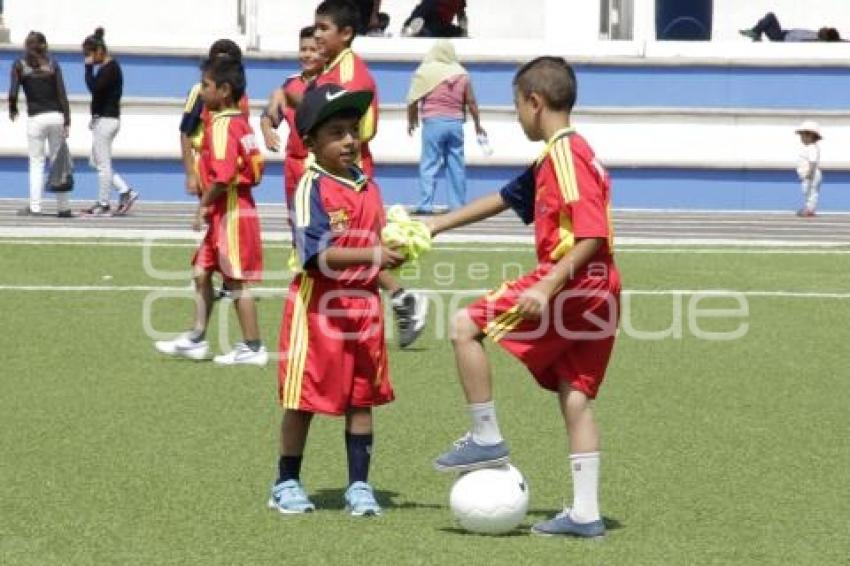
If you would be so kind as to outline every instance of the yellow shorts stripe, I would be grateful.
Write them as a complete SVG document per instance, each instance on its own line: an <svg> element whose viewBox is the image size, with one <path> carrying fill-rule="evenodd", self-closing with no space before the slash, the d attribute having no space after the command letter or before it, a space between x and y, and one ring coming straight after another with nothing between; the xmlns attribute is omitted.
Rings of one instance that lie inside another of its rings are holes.
<svg viewBox="0 0 850 566"><path fill-rule="evenodd" d="M514 314L504 320L504 321L494 333L490 335L491 339L495 342L499 341L506 335L517 327L522 322L523 318L521 314L515 313Z"/></svg>
<svg viewBox="0 0 850 566"><path fill-rule="evenodd" d="M286 379L286 385L284 393L284 407L290 409L298 409L300 404L301 391L303 383L303 376L308 348L308 331L306 311L312 292L313 280L306 276L302 275L300 288L294 305L293 316L291 324Z"/></svg>
<svg viewBox="0 0 850 566"><path fill-rule="evenodd" d="M236 186L232 186L227 189L227 223L226 223L228 250L228 258L231 268L233 278L238 279L242 279L242 272L240 246L239 226L240 214L238 202L238 192Z"/></svg>
<svg viewBox="0 0 850 566"><path fill-rule="evenodd" d="M492 340L496 341L500 340L503 336L516 327L521 322L522 317L517 311L517 307L515 306L498 316L485 327L484 333L489 336Z"/></svg>

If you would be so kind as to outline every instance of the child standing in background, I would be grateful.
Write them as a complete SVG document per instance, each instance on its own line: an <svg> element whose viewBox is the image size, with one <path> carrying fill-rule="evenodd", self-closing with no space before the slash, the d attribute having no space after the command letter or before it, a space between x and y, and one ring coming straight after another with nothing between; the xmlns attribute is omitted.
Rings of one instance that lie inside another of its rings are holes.
<svg viewBox="0 0 850 566"><path fill-rule="evenodd" d="M820 158L820 149L818 143L822 138L819 126L816 122L808 120L803 122L796 132L799 136L803 145L800 150L797 168L797 173L802 185L802 191L804 199L804 205L796 214L802 217L815 217L822 179L822 174L819 166Z"/></svg>

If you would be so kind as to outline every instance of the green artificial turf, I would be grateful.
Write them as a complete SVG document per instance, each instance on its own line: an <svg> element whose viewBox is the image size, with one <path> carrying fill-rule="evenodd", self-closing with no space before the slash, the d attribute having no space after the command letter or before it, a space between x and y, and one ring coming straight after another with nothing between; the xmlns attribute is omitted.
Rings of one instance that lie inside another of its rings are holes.
<svg viewBox="0 0 850 566"><path fill-rule="evenodd" d="M371 477L386 513L378 519L352 519L341 510L346 477L342 420L317 419L309 440L302 477L319 509L313 516L285 517L264 508L275 473L279 412L276 402L276 368L224 368L160 358L144 328L146 318L157 332L179 332L190 322L191 302L178 296L154 301L145 317L147 290L80 290L84 287L182 287L191 247L159 247L149 251L155 267L176 273L173 279L155 279L145 271L141 246L78 245L27 245L0 243L0 346L0 564L39 564L844 564L850 554L850 500L845 496L850 455L846 442L850 391L846 360L850 298L747 296L748 316L701 321L700 328L725 332L747 322L747 335L731 342L700 339L687 324L690 295L684 295L681 338L642 340L636 331L664 330L673 324L676 295L630 296L629 329L621 332L596 408L603 435L602 508L610 533L602 542L530 537L527 526L556 512L571 498L565 434L554 399L536 387L522 366L491 344L497 411L515 463L531 486L531 510L522 528L508 537L469 536L457 528L446 505L452 478L432 471L430 461L466 429L468 423L445 327L453 290L497 287L505 264L533 265L530 251L440 250L430 254L408 286L438 290L428 330L409 352L390 345L391 367L398 401L376 411L376 444ZM625 250L618 257L626 290L714 289L847 293L850 255L642 253ZM265 342L276 347L283 296L269 292L258 303ZM211 337L216 350L239 337L235 317L225 308L214 319ZM266 268L284 267L287 249L270 246L266 251ZM702 307L731 308L730 299L708 299ZM283 274L264 286L283 289L288 282ZM25 291L21 286L57 287Z"/></svg>

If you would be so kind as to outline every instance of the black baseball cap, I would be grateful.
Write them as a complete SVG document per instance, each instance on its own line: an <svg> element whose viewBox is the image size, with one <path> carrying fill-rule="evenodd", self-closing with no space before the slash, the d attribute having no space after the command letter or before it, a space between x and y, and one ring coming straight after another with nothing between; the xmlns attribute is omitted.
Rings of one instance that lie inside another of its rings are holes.
<svg viewBox="0 0 850 566"><path fill-rule="evenodd" d="M300 136L304 137L318 125L333 115L345 110L355 110L361 118L367 111L373 99L372 91L348 91L336 84L327 84L308 89L296 111L296 127Z"/></svg>

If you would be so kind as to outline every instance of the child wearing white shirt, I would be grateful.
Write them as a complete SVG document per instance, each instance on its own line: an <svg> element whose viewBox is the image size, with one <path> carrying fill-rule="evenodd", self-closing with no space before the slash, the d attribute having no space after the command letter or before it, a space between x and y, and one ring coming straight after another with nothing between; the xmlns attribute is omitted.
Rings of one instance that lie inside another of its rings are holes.
<svg viewBox="0 0 850 566"><path fill-rule="evenodd" d="M803 195L805 200L804 207L797 212L797 216L808 217L814 217L822 181L822 174L819 167L820 151L818 143L822 138L818 124L813 121L804 121L796 131L800 138L803 145L800 150L798 163L796 171L801 182Z"/></svg>

